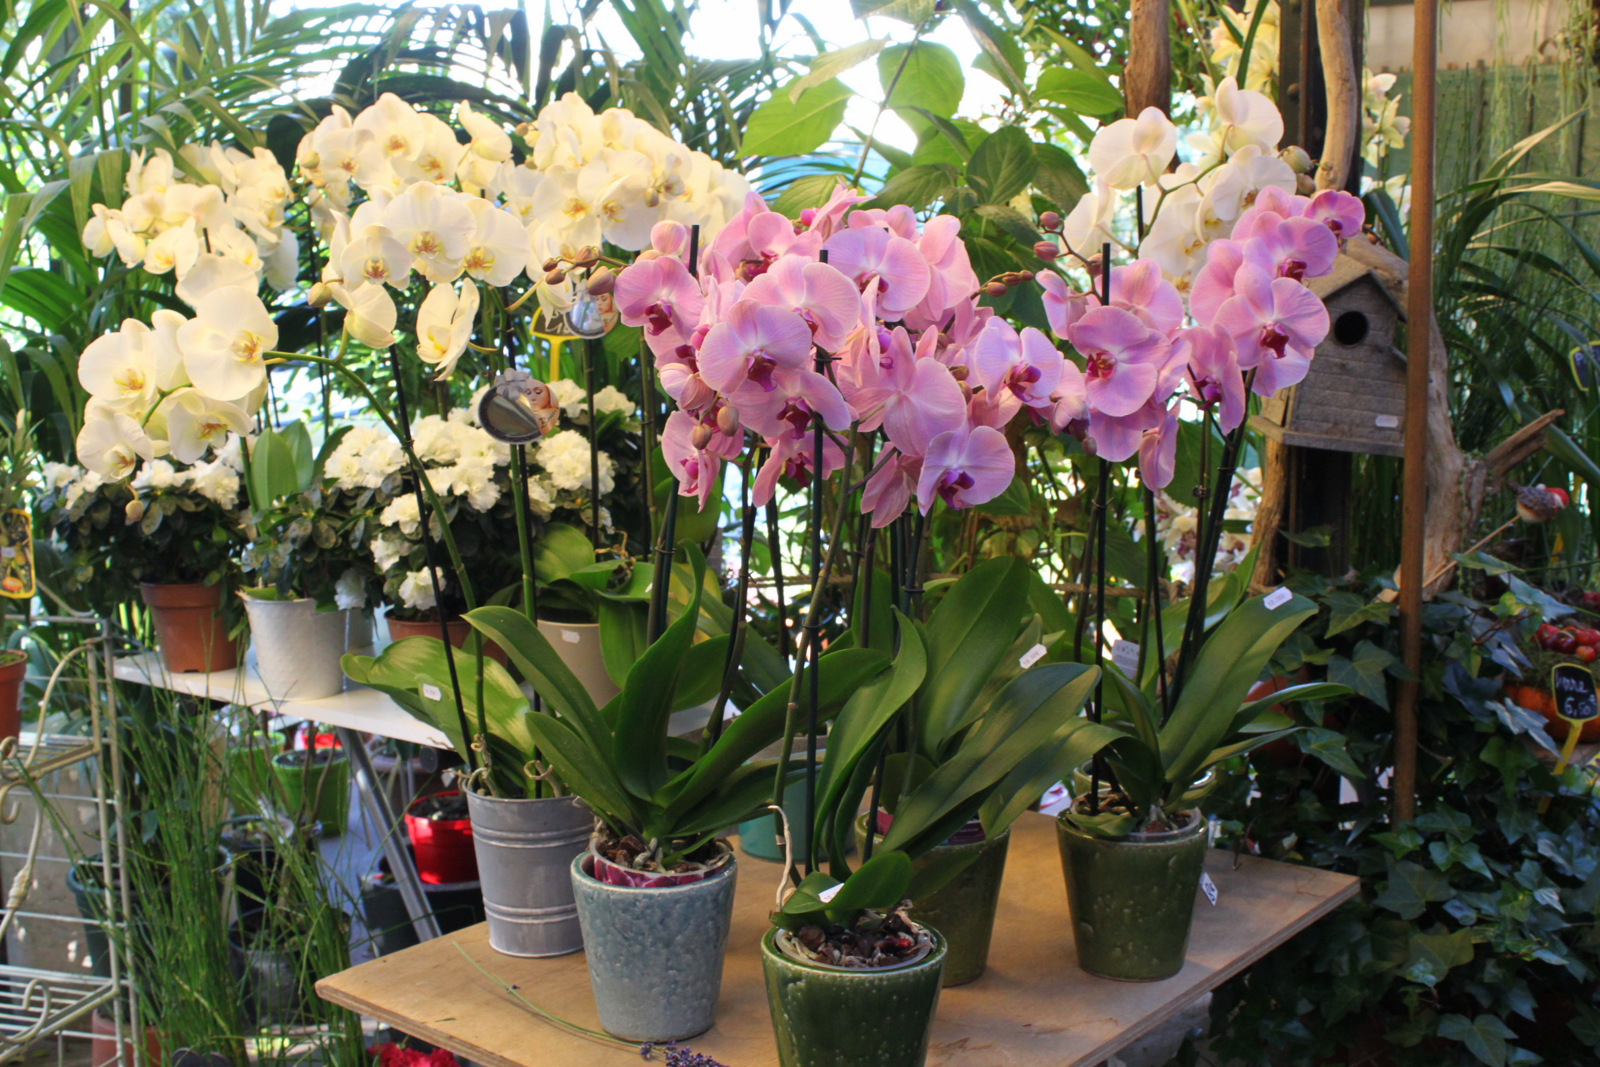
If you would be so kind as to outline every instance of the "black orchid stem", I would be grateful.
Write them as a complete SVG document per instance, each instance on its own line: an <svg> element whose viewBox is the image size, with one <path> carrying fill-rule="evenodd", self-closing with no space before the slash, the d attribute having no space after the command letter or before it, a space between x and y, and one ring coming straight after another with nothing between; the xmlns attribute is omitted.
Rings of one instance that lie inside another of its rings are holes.
<svg viewBox="0 0 1600 1067"><path fill-rule="evenodd" d="M597 550L601 543L601 496L599 466L599 447L598 426L595 409L596 366L603 343L597 338L589 338L585 344L586 399L590 440L591 543Z"/></svg>
<svg viewBox="0 0 1600 1067"><path fill-rule="evenodd" d="M676 538L676 523L680 497L674 479L668 483L668 492L660 535L656 546L647 633L647 642L652 645L666 628L667 605ZM687 268L692 277L697 278L697 265L700 235L699 225L690 227L689 251Z"/></svg>
<svg viewBox="0 0 1600 1067"><path fill-rule="evenodd" d="M1107 576L1107 510L1110 475L1110 462L1102 458L1098 465L1098 481L1092 519L1096 533L1095 574L1095 623L1093 642L1097 675L1091 720L1097 723L1102 722L1104 710L1104 647L1105 591ZM1102 306L1110 307L1112 303L1112 246L1109 240L1102 245L1101 263ZM1091 815L1099 815L1099 798L1102 761L1097 755L1091 762L1089 805Z"/></svg>
<svg viewBox="0 0 1600 1067"><path fill-rule="evenodd" d="M642 466L642 484L645 512L648 518L646 544L656 528L657 508L655 501L654 452L656 446L655 423L658 402L656 394L654 360L641 334L639 348L641 387L641 430L643 443Z"/></svg>
<svg viewBox="0 0 1600 1067"><path fill-rule="evenodd" d="M429 573L443 646L462 737L467 740L473 736L465 711L462 693L449 632L430 524L426 496L422 487L422 480L426 475L419 463L413 463L413 487L419 512L419 528L423 544L425 561ZM407 456L415 457L411 436L409 412L402 381L402 370L397 348L391 345L389 352L392 373L394 378L398 424ZM478 706L478 736L487 740L488 734L482 700ZM479 766L472 743L468 741L465 754L469 770L475 772ZM488 754L486 747L483 754L487 766ZM465 580L464 576L458 575L458 580Z"/></svg>
<svg viewBox="0 0 1600 1067"><path fill-rule="evenodd" d="M1226 440L1209 502L1210 513L1197 541L1193 587L1172 688L1174 701L1181 691L1189 665L1202 643L1208 587L1218 547L1228 500L1247 423L1242 421Z"/></svg>
<svg viewBox="0 0 1600 1067"><path fill-rule="evenodd" d="M787 614L787 602L784 579L778 505L774 497L765 506L765 515L768 546L773 575L779 633L779 647L785 669L789 666L791 651L790 629Z"/></svg>
<svg viewBox="0 0 1600 1067"><path fill-rule="evenodd" d="M819 691L820 677L818 667L821 619L819 611L809 610L806 622L806 661L808 692L806 727L806 748L804 825L813 829L807 836L806 870L808 874L816 869L817 836L814 831L820 698ZM820 580L822 568L823 483L824 426L820 415L813 414L811 560L812 598L818 598L824 593ZM819 352L816 361L817 374L826 374L827 358ZM846 500L839 500L841 518L844 512Z"/></svg>
<svg viewBox="0 0 1600 1067"><path fill-rule="evenodd" d="M1155 648L1158 684L1164 721L1170 711L1170 705L1165 667L1166 659L1164 643L1163 610L1160 574L1160 552L1158 540L1155 491L1147 485L1144 489L1145 519L1147 548L1148 596L1146 608ZM1141 680L1144 675L1144 658L1148 648L1142 648L1138 674Z"/></svg>
<svg viewBox="0 0 1600 1067"><path fill-rule="evenodd" d="M750 563L754 536L755 510L751 502L751 485L752 469L757 466L747 454L742 465L740 568L734 607L734 616L722 683L712 710L707 730L707 750L719 740L724 727L724 714L742 657L748 624L747 617L747 602L749 590Z"/></svg>

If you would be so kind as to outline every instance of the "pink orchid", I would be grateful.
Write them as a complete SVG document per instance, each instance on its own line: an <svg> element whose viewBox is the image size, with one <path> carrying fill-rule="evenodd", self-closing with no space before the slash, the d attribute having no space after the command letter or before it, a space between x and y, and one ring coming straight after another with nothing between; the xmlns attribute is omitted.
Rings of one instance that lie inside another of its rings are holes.
<svg viewBox="0 0 1600 1067"><path fill-rule="evenodd" d="M662 454L669 468L678 482L680 495L697 497L703 509L716 484L722 457L737 455L743 435L728 437L717 432L711 433L711 443L704 447L695 447L695 432L702 424L693 416L684 411L674 411L668 417L661 435Z"/></svg>
<svg viewBox="0 0 1600 1067"><path fill-rule="evenodd" d="M1162 334L1169 334L1181 324L1184 316L1182 299L1175 287L1163 278L1160 268L1153 260L1141 259L1131 264L1114 267L1111 274L1111 306L1136 314L1148 327Z"/></svg>
<svg viewBox="0 0 1600 1067"><path fill-rule="evenodd" d="M663 220L653 225L650 236L650 249L659 255L682 258L687 255L690 238L690 228L681 222L670 220Z"/></svg>
<svg viewBox="0 0 1600 1067"><path fill-rule="evenodd" d="M715 389L704 381L699 371L697 351L692 342L680 346L670 355L660 357L656 360L657 374L664 391L684 410L697 415L715 404L718 395Z"/></svg>
<svg viewBox="0 0 1600 1067"><path fill-rule="evenodd" d="M1179 405L1175 403L1169 407L1158 425L1143 434L1139 448L1140 477L1144 484L1153 489L1164 489L1174 478L1176 463L1176 448L1178 439Z"/></svg>
<svg viewBox="0 0 1600 1067"><path fill-rule="evenodd" d="M1261 228L1270 228L1280 221L1304 216L1311 202L1309 198L1269 185L1259 191L1253 204L1239 215L1229 236L1233 240L1243 242L1257 235Z"/></svg>
<svg viewBox="0 0 1600 1067"><path fill-rule="evenodd" d="M1253 390L1263 396L1303 380L1316 346L1328 334L1329 318L1322 301L1297 281L1274 277L1260 268L1246 262L1234 277L1235 295L1223 303L1216 313L1215 324L1233 337L1240 367L1257 370Z"/></svg>
<svg viewBox="0 0 1600 1067"><path fill-rule="evenodd" d="M1309 218L1279 219L1275 224L1263 217L1262 224L1256 227L1254 235L1242 243L1245 260L1267 270L1273 276L1297 280L1324 275L1331 271L1338 252L1338 240L1328 226Z"/></svg>
<svg viewBox="0 0 1600 1067"><path fill-rule="evenodd" d="M1066 339L1070 329L1088 308L1096 303L1087 293L1080 293L1070 288L1062 277L1053 271L1044 270L1036 273L1036 279L1044 290L1042 301L1050 329L1058 338Z"/></svg>
<svg viewBox="0 0 1600 1067"><path fill-rule="evenodd" d="M1245 259L1243 246L1229 239L1217 239L1208 246L1206 263L1196 275L1190 293L1190 314L1199 325L1211 325L1220 306L1234 295L1234 277Z"/></svg>
<svg viewBox="0 0 1600 1067"><path fill-rule="evenodd" d="M1095 410L1113 418L1131 415L1151 398L1170 352L1166 340L1132 313L1115 307L1098 307L1087 311L1071 329L1070 341L1084 357L1086 385L1089 403Z"/></svg>
<svg viewBox="0 0 1600 1067"><path fill-rule="evenodd" d="M1344 190L1323 190L1312 198L1306 212L1306 216L1327 226L1340 241L1360 233L1365 220L1365 210L1362 201Z"/></svg>
<svg viewBox="0 0 1600 1067"><path fill-rule="evenodd" d="M907 330L897 326L888 339L875 356L862 362L854 383L846 389L849 401L858 414L860 431L867 432L882 427L891 442L905 455L923 455L933 437L966 421L966 399L960 385L945 366L931 357L938 335L925 331L914 353Z"/></svg>
<svg viewBox="0 0 1600 1067"><path fill-rule="evenodd" d="M967 250L959 235L960 221L955 216L939 215L928 221L916 241L917 248L930 267L930 283L926 296L906 317L908 324L917 330L941 326L956 306L962 302L973 303L980 282L972 268Z"/></svg>
<svg viewBox="0 0 1600 1067"><path fill-rule="evenodd" d="M1062 357L1045 335L1035 328L1025 328L1020 334L1003 319L995 318L990 321L973 345L968 362L978 382L1009 416L1024 406L1042 409L1052 407L1051 395L1061 378Z"/></svg>
<svg viewBox="0 0 1600 1067"><path fill-rule="evenodd" d="M830 428L841 431L851 424L851 412L834 384L811 368L813 347L810 326L794 312L742 299L732 305L725 320L711 327L697 357L705 381L727 397L748 427L765 436L801 435L810 425L813 415L820 415Z"/></svg>
<svg viewBox="0 0 1600 1067"><path fill-rule="evenodd" d="M1014 476L1015 460L1003 432L988 426L964 427L939 434L930 444L917 482L917 496L921 512L926 515L937 497L953 510L984 504L1004 492Z"/></svg>
<svg viewBox="0 0 1600 1067"><path fill-rule="evenodd" d="M1080 368L1069 360L1063 360L1061 378L1051 396L1055 406L1050 410L1049 422L1054 432L1081 435L1090 415L1085 376Z"/></svg>
<svg viewBox="0 0 1600 1067"><path fill-rule="evenodd" d="M885 229L895 235L915 242L918 237L918 228L915 214L907 205L897 205L887 209L859 209L850 214L848 220L848 229L860 229L875 227Z"/></svg>
<svg viewBox="0 0 1600 1067"><path fill-rule="evenodd" d="M863 491L861 502L861 510L873 516L871 525L875 528L885 527L905 511L917 486L923 463L921 456L909 456L898 453L892 446L886 446L885 450L880 452L876 468Z"/></svg>
<svg viewBox="0 0 1600 1067"><path fill-rule="evenodd" d="M913 242L877 227L847 229L832 236L825 245L830 264L838 268L863 291L874 286L878 295L877 305L889 321L898 320L925 297L930 283L930 272L927 262Z"/></svg>
<svg viewBox="0 0 1600 1067"><path fill-rule="evenodd" d="M1180 333L1174 345L1175 354L1182 360L1188 385L1195 403L1205 410L1219 409L1218 422L1223 432L1228 433L1239 426L1245 416L1245 393L1242 373L1239 367L1232 338L1223 330L1213 327L1194 327Z"/></svg>
<svg viewBox="0 0 1600 1067"><path fill-rule="evenodd" d="M1113 463L1123 462L1139 451L1147 431L1157 428L1166 414L1167 407L1162 398L1153 397L1129 415L1117 417L1108 415L1100 410L1091 408L1086 434L1087 443L1091 445L1095 455Z"/></svg>
<svg viewBox="0 0 1600 1067"><path fill-rule="evenodd" d="M702 313L704 300L700 287L681 260L666 255L632 264L618 274L615 285L615 304L623 323L632 326L643 326L646 343L657 357L665 357L687 342Z"/></svg>
<svg viewBox="0 0 1600 1067"><path fill-rule="evenodd" d="M811 480L814 442L810 434L796 436L787 434L779 437L769 437L765 442L771 453L758 471L753 484L752 502L757 506L763 506L773 498L780 477L798 486L809 486ZM822 474L824 479L845 466L843 449L830 437L824 437L822 454L823 464Z"/></svg>
<svg viewBox="0 0 1600 1067"><path fill-rule="evenodd" d="M846 214L852 207L871 199L871 197L854 192L841 180L835 187L827 202L818 208L809 208L802 211L800 217L801 224L824 240L839 230Z"/></svg>
<svg viewBox="0 0 1600 1067"><path fill-rule="evenodd" d="M817 344L830 353L842 348L850 334L861 326L862 306L860 294L849 278L832 266L795 255L786 255L773 262L764 273L753 279L743 294L743 299L793 311L809 324Z"/></svg>

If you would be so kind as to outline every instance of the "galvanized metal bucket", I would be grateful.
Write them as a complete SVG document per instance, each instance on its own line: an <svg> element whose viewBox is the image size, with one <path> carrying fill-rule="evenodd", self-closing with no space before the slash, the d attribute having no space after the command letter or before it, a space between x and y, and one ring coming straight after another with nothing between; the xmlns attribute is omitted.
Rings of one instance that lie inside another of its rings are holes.
<svg viewBox="0 0 1600 1067"><path fill-rule="evenodd" d="M574 797L535 799L505 799L488 797L469 789L466 793L491 948L504 954L522 957L548 957L569 954L584 948L570 872L573 859L586 850L594 819L588 806Z"/></svg>

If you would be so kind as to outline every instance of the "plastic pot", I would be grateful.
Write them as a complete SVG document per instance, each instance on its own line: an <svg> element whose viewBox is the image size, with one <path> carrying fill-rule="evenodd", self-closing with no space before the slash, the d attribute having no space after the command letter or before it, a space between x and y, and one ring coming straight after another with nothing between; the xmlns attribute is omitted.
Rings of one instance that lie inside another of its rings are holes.
<svg viewBox="0 0 1600 1067"><path fill-rule="evenodd" d="M563 661L583 685L597 706L601 708L621 691L612 680L605 666L600 636L600 629L598 623L568 623L540 619L537 624L542 635L549 641Z"/></svg>
<svg viewBox="0 0 1600 1067"><path fill-rule="evenodd" d="M287 814L297 822L308 819L320 823L324 836L337 836L343 833L348 823L350 798L348 758L341 750L323 748L279 753L273 757L272 766L283 793Z"/></svg>
<svg viewBox="0 0 1600 1067"><path fill-rule="evenodd" d="M275 884L282 860L278 847L294 841L294 823L283 816L243 815L225 820L220 837L221 844L232 855L235 885L241 896L240 908L247 910L260 906L270 906L275 896Z"/></svg>
<svg viewBox="0 0 1600 1067"><path fill-rule="evenodd" d="M221 586L196 583L174 584L143 583L140 596L151 611L164 664L169 673L228 671L238 666L240 655L239 643L229 637L221 612Z"/></svg>
<svg viewBox="0 0 1600 1067"><path fill-rule="evenodd" d="M391 642L405 638L421 636L438 640L440 636L439 622L435 620L402 620L386 615L385 620ZM452 646L462 649L467 648L467 639L473 632L471 625L464 620L450 620L446 625ZM506 652L492 641L484 639L484 654L505 666L509 661Z"/></svg>
<svg viewBox="0 0 1600 1067"><path fill-rule="evenodd" d="M594 854L587 851L574 859L570 870L591 982L601 1025L608 1032L624 1040L658 1042L687 1039L708 1030L714 1022L731 919L737 870L730 848L725 863L702 880L678 885L647 888L604 884L591 875Z"/></svg>
<svg viewBox="0 0 1600 1067"><path fill-rule="evenodd" d="M340 661L344 652L348 612L340 610L321 612L312 599L270 600L245 595L244 600L255 651L257 674L272 700L314 700L336 695L344 688L344 677Z"/></svg>
<svg viewBox="0 0 1600 1067"><path fill-rule="evenodd" d="M89 1064L101 1067L111 1063L118 1054L115 1020L97 1008L91 1014L91 1037ZM145 1029L145 1064L159 1064L164 1062L159 1033L155 1026L147 1025ZM131 1067L135 1062L136 1048L131 1034L127 1034L122 1042L121 1059L116 1062L123 1067ZM131 1028L125 1010L123 1024L125 1031Z"/></svg>
<svg viewBox="0 0 1600 1067"><path fill-rule="evenodd" d="M379 860L379 869L363 877L361 884L361 908L365 926L371 938L374 953L382 956L416 945L418 940L402 896L384 859ZM484 921L483 899L479 883L474 881L454 884L424 885L423 890L441 933L447 934Z"/></svg>
<svg viewBox="0 0 1600 1067"><path fill-rule="evenodd" d="M24 653L15 651L0 652L5 659L0 659L0 741L18 736L21 728L21 716L20 701L28 659Z"/></svg>
<svg viewBox="0 0 1600 1067"><path fill-rule="evenodd" d="M422 810L432 802L446 798L458 798L462 795L458 789L417 797L408 807L404 819L408 835L414 850L416 867L421 881L431 884L446 884L478 881L478 870L474 849L471 818L437 819L426 817Z"/></svg>
<svg viewBox="0 0 1600 1067"><path fill-rule="evenodd" d="M236 979L243 983L245 1012L250 1021L257 1024L291 1023L303 1018L310 1003L309 992L301 978L301 962L290 938L276 939L265 930L267 912L263 909L252 909L244 913L227 928L230 960Z"/></svg>
<svg viewBox="0 0 1600 1067"><path fill-rule="evenodd" d="M1094 836L1074 826L1063 813L1057 820L1057 833L1079 966L1093 975L1129 981L1151 981L1169 978L1183 968L1206 848L1200 812L1182 813L1189 820L1177 830L1111 839Z"/></svg>
<svg viewBox="0 0 1600 1067"><path fill-rule="evenodd" d="M474 829L472 840L481 885L490 946L503 954L525 957L545 957L569 954L583 948L583 938L574 897L572 863L586 848L594 820L589 808L577 798L515 799L494 798L468 791L468 805Z"/></svg>
<svg viewBox="0 0 1600 1067"><path fill-rule="evenodd" d="M941 979L947 988L975 981L986 969L1009 844L1010 828L993 838L985 838L976 819L967 828L914 862L914 871L962 855L973 858L942 887L915 900L909 915L917 922L940 932L948 948ZM863 813L856 821L857 848L863 848L867 817ZM880 834L887 831L887 815L880 815Z"/></svg>
<svg viewBox="0 0 1600 1067"><path fill-rule="evenodd" d="M947 961L947 946L937 930L930 930L934 945L927 957L894 967L871 969L839 968L797 959L782 952L776 945L777 930L768 930L761 942L761 954L780 1067L921 1067L926 1061L929 1036L941 988L941 975Z"/></svg>

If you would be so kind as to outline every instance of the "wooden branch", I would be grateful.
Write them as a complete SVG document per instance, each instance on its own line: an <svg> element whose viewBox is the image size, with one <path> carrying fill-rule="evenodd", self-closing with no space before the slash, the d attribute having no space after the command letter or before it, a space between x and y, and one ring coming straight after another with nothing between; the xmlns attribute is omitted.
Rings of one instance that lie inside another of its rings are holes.
<svg viewBox="0 0 1600 1067"><path fill-rule="evenodd" d="M1482 461L1492 479L1496 482L1519 464L1539 451L1544 445L1544 430L1565 413L1564 409L1556 409L1541 416L1519 430L1485 455ZM1490 485L1491 491L1498 486Z"/></svg>
<svg viewBox="0 0 1600 1067"><path fill-rule="evenodd" d="M1170 21L1169 0L1132 0L1129 19L1128 57L1123 77L1128 114L1135 117L1148 107L1154 107L1164 113L1170 113L1171 60L1169 27Z"/></svg>
<svg viewBox="0 0 1600 1067"><path fill-rule="evenodd" d="M1361 84L1355 64L1352 36L1350 0L1316 0L1317 31L1326 92L1327 120L1320 161L1314 177L1318 190L1346 188L1361 123Z"/></svg>

